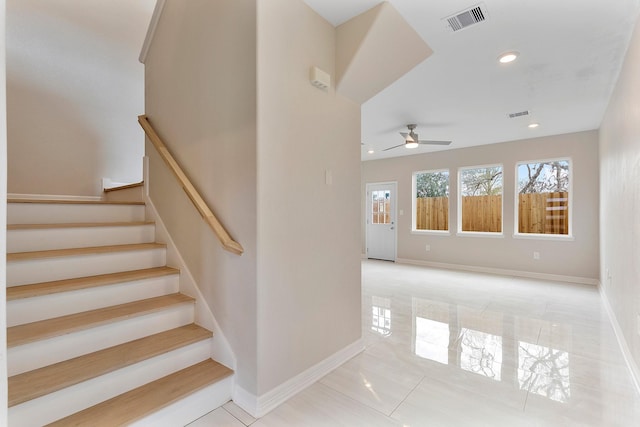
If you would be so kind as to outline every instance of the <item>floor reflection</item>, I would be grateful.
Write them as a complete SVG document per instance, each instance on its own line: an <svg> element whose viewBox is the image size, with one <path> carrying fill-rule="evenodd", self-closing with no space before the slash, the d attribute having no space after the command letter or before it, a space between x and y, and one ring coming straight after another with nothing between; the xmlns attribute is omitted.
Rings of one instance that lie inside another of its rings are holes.
<svg viewBox="0 0 640 427"><path fill-rule="evenodd" d="M569 355L567 352L525 342L519 342L519 364L518 379L521 389L525 389L531 392L559 402L565 402L569 399L570 395Z"/></svg>
<svg viewBox="0 0 640 427"><path fill-rule="evenodd" d="M464 370L478 374L497 381L501 381L502 353L502 337L470 329L463 329L461 335L461 347L460 368Z"/></svg>
<svg viewBox="0 0 640 427"><path fill-rule="evenodd" d="M376 332L383 336L387 336L391 334L391 303L390 299L376 296L372 296L372 316L371 327L372 331Z"/></svg>
<svg viewBox="0 0 640 427"><path fill-rule="evenodd" d="M448 348L450 333L448 324L420 317L415 317L415 328L414 353L420 357L444 364L448 364Z"/></svg>
<svg viewBox="0 0 640 427"><path fill-rule="evenodd" d="M412 297L412 353L421 358L442 364L455 366L463 370L497 381L507 382L522 390L530 392L557 402L567 402L571 396L570 383L569 352L525 341L533 338L538 339L541 331L546 327L548 322L540 320L477 309L420 298ZM382 334L381 319L386 312L381 307L391 306L387 299L377 298L377 305L373 306L373 329ZM569 335L570 327L560 327L554 323L553 329L564 331L563 335ZM510 366L502 366L508 362Z"/></svg>

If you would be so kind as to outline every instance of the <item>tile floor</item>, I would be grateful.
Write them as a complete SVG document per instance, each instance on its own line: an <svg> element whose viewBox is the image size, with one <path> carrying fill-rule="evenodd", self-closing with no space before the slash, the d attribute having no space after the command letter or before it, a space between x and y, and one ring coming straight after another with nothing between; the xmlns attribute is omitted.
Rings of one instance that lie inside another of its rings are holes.
<svg viewBox="0 0 640 427"><path fill-rule="evenodd" d="M197 421L189 426L255 427L394 426L400 427L463 426L592 426L613 427L640 426L640 399L635 390L596 287L426 268L366 260L362 265L362 321L366 350L259 420L255 420L231 402Z"/></svg>

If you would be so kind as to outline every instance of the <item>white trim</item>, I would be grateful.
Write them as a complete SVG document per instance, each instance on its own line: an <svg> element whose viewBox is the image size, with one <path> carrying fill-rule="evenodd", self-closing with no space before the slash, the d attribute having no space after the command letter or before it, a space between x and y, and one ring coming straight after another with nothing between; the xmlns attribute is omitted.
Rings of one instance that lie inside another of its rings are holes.
<svg viewBox="0 0 640 427"><path fill-rule="evenodd" d="M447 236L451 236L451 232L448 230L411 230L409 234L418 235L443 236L444 237Z"/></svg>
<svg viewBox="0 0 640 427"><path fill-rule="evenodd" d="M640 394L640 369L637 364L636 364L631 351L628 345L614 311L609 301L605 291L601 283L599 283L598 288L605 310L609 318L622 353L628 368L631 374L631 378L638 394Z"/></svg>
<svg viewBox="0 0 640 427"><path fill-rule="evenodd" d="M518 169L520 165L524 165L538 163L548 163L560 161L567 161L569 165L568 180L568 214L569 218L568 235L561 235L569 238L569 240L573 240L573 220L572 216L573 212L573 160L569 155L564 157L524 161L517 161L515 164L515 184L514 207L514 238L541 238L539 237L523 237L523 235L527 235L529 233L519 233L518 229L519 225L519 196ZM531 234L534 236L548 236L544 234ZM558 240L556 239L547 239L550 240Z"/></svg>
<svg viewBox="0 0 640 427"><path fill-rule="evenodd" d="M180 269L180 291L196 300L195 309L195 315L196 323L210 330L214 333L211 350L211 357L220 363L234 370L236 369L237 361L232 349L227 339L215 318L211 309L202 294L193 276L168 232L153 203L149 197L145 197L147 219L151 219L155 222L156 232L156 241L167 244L167 265Z"/></svg>
<svg viewBox="0 0 640 427"><path fill-rule="evenodd" d="M100 196L89 196L67 195L58 195L36 194L7 193L7 199L30 200L54 200L77 201L101 201L104 199Z"/></svg>
<svg viewBox="0 0 640 427"><path fill-rule="evenodd" d="M545 280L566 282L594 286L598 285L599 281L595 279L583 277L560 275L514 270L457 264L443 263L399 258L395 261L400 264L404 264L454 270L466 271L492 274Z"/></svg>
<svg viewBox="0 0 640 427"><path fill-rule="evenodd" d="M514 233L513 236L514 239L535 240L561 241L575 241L575 237L571 235L547 234L522 233Z"/></svg>
<svg viewBox="0 0 640 427"><path fill-rule="evenodd" d="M483 237L503 237L504 227L504 220L505 216L504 213L505 197L504 188L505 184L504 163L497 163L495 164L491 164L472 166L462 166L458 167L456 176L457 180L457 236L463 237L465 235L461 233L474 233L472 234L467 234L468 236L477 235L477 233L481 233ZM498 166L501 170L502 178L501 205L501 232L471 232L462 230L463 225L462 216L462 205L463 207L462 198L463 198L462 191L462 180L461 175L463 170L468 170L493 168ZM489 234L493 236L485 236Z"/></svg>
<svg viewBox="0 0 640 427"><path fill-rule="evenodd" d="M450 170L447 168L442 169L418 171L414 171L412 174L412 188L411 199L412 203L411 226L411 234L426 234L425 232L433 233L433 232L450 234L450 230L419 230L416 228L417 218L417 174L438 173L446 172L448 181L447 186L448 190L450 187ZM449 224L451 223L450 219L451 209L450 210L451 200L449 192L447 190L447 200L448 214L449 218L447 218Z"/></svg>
<svg viewBox="0 0 640 427"><path fill-rule="evenodd" d="M157 26L165 4L166 0L157 0L147 31L139 57L139 62L143 64L145 63L147 55L154 37Z"/></svg>
<svg viewBox="0 0 640 427"><path fill-rule="evenodd" d="M250 393L238 386L234 387L233 400L236 404L255 418L260 418L275 408L320 379L341 365L361 352L365 349L363 338L361 338L308 369L283 383L264 394L257 396Z"/></svg>
<svg viewBox="0 0 640 427"><path fill-rule="evenodd" d="M461 237L470 237L491 238L504 238L504 234L501 232L487 232L465 231L458 231L457 233L456 231L456 236Z"/></svg>

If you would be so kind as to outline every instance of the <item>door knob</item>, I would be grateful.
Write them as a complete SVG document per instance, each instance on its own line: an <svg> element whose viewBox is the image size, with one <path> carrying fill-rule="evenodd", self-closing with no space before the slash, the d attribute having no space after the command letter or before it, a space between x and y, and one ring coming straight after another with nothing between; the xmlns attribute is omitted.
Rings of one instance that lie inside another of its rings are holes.
<svg viewBox="0 0 640 427"><path fill-rule="evenodd" d="M393 228L395 227L390 227L391 230L395 229Z"/></svg>

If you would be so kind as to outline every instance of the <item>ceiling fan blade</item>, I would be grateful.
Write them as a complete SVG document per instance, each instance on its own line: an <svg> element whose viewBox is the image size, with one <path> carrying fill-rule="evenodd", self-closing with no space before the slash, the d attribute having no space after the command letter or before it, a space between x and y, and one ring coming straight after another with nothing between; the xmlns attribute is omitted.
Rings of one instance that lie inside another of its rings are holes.
<svg viewBox="0 0 640 427"><path fill-rule="evenodd" d="M384 149L381 151L386 151L396 148L400 147L405 146L405 143L395 146Z"/></svg>
<svg viewBox="0 0 640 427"><path fill-rule="evenodd" d="M421 140L420 139L419 144L428 145L449 145L453 142L451 141L446 141L428 140Z"/></svg>
<svg viewBox="0 0 640 427"><path fill-rule="evenodd" d="M403 137L404 138L406 139L409 134L406 132L399 132Z"/></svg>

